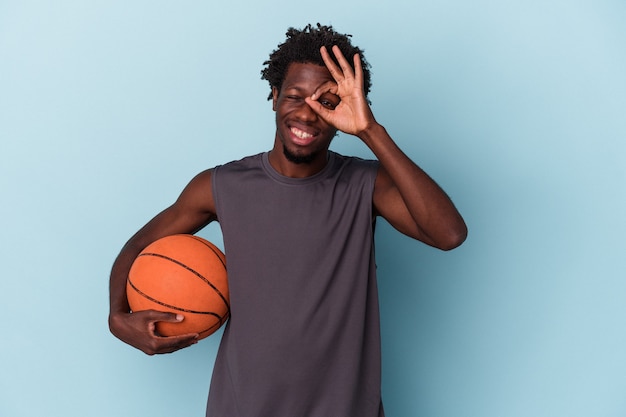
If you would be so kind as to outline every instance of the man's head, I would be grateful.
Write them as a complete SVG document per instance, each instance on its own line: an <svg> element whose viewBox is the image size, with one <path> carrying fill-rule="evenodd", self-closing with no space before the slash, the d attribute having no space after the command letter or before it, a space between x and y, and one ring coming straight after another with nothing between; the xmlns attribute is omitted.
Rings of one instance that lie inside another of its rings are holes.
<svg viewBox="0 0 626 417"><path fill-rule="evenodd" d="M264 62L265 68L261 71L262 79L267 80L271 88L275 88L280 91L291 63L310 63L325 66L320 52L321 46L326 46L329 51L333 45L337 45L352 67L354 65L352 59L355 54L360 54L363 68L364 90L366 97L369 92L371 85L369 65L362 54L362 50L357 47L352 46L350 39L351 35L337 33L331 26L323 26L318 23L316 28L310 24L301 30L289 28L286 34L287 38L280 46L270 54L269 60ZM268 100L274 96L270 93Z"/></svg>

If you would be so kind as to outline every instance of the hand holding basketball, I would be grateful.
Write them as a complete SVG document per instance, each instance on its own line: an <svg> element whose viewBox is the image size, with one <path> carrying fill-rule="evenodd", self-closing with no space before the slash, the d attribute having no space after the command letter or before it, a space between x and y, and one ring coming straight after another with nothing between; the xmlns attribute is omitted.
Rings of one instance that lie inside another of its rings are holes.
<svg viewBox="0 0 626 417"><path fill-rule="evenodd" d="M181 234L164 237L147 246L137 257L133 263L128 276L126 293L130 307L133 312L152 310L170 312L174 316L168 316L169 320L150 322L150 329L160 336L176 336L197 333L200 340L215 332L229 317L230 309L225 256L216 246L204 239L193 235ZM185 318L182 320L171 320L172 317Z"/></svg>
<svg viewBox="0 0 626 417"><path fill-rule="evenodd" d="M114 335L125 342L149 355L173 352L191 345L216 331L229 317L230 307L225 258L223 253L211 243L199 237L191 235L172 235L155 241L129 260L132 265L127 275L125 297L129 303L113 310L109 316L109 327ZM132 313L127 310L129 306Z"/></svg>
<svg viewBox="0 0 626 417"><path fill-rule="evenodd" d="M133 313L119 313L110 316L110 321L115 322L116 336L145 353L149 355L171 353L197 343L199 335L195 333L169 337L162 337L155 333L157 322L179 322L181 317L177 318L177 314L151 310L146 310Z"/></svg>

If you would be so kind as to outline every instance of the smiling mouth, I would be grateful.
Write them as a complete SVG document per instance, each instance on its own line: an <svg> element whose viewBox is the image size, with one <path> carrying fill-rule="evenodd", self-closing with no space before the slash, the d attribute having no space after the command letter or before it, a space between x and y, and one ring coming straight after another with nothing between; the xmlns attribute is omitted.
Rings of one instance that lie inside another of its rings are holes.
<svg viewBox="0 0 626 417"><path fill-rule="evenodd" d="M315 136L311 134L294 127L291 127L291 132L297 137L301 139L310 139L314 137Z"/></svg>
<svg viewBox="0 0 626 417"><path fill-rule="evenodd" d="M291 126L290 131L292 136L292 140L295 145L302 146L306 146L311 144L315 139L317 135L302 130L298 128Z"/></svg>

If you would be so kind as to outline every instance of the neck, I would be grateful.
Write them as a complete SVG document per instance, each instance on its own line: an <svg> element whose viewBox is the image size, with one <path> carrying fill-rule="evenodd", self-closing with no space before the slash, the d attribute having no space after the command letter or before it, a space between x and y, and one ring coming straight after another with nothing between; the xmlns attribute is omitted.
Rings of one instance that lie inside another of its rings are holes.
<svg viewBox="0 0 626 417"><path fill-rule="evenodd" d="M269 152L269 161L273 168L283 176L294 178L304 178L312 176L320 172L326 165L328 161L328 150L324 150L315 155L315 157L309 161L301 162L295 162L286 157L283 151L282 144L280 146L276 146Z"/></svg>

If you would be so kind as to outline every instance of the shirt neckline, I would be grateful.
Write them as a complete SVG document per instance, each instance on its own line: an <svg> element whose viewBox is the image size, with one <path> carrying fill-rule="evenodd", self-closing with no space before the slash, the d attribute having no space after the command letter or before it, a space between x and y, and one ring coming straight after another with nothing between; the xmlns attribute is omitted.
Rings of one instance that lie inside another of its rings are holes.
<svg viewBox="0 0 626 417"><path fill-rule="evenodd" d="M303 178L294 178L285 176L279 173L271 164L269 160L269 151L263 153L261 159L263 168L270 178L280 183L291 185L302 185L314 183L324 179L331 170L335 162L336 155L333 151L328 151L328 160L324 168L317 173L311 176Z"/></svg>

